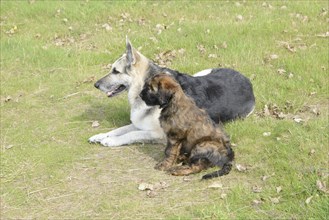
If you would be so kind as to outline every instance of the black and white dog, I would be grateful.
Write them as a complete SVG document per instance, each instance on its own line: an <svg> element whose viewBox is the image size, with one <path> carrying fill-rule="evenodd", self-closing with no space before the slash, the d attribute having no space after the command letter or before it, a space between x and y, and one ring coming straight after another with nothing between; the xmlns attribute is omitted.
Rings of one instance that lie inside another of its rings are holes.
<svg viewBox="0 0 329 220"><path fill-rule="evenodd" d="M129 103L131 108L130 116L131 124L118 128L107 133L103 133L95 135L88 139L90 143L100 143L105 146L109 146L113 147L135 143L163 143L165 139L165 135L160 126L159 120L160 110L158 106L147 106L139 96L146 80L156 74L163 72L173 76L179 83L186 94L194 99L198 107L205 109L214 122L225 122L239 118L243 118L251 114L255 106L255 99L251 82L244 76L240 73L234 70L221 68L209 69L199 72L192 76L171 69L158 66L132 47L131 44L127 38L126 45L126 52L117 60L113 64L110 73L97 81L95 87L106 93L108 97L113 97L127 90Z"/></svg>

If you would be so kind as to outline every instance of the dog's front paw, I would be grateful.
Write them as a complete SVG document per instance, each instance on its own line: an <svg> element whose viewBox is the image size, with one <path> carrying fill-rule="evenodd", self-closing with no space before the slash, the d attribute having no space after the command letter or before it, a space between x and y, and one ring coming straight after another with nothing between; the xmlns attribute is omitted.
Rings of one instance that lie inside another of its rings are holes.
<svg viewBox="0 0 329 220"><path fill-rule="evenodd" d="M119 139L115 137L107 137L100 141L101 145L105 146L106 147L116 147L121 146L126 144L124 143Z"/></svg>
<svg viewBox="0 0 329 220"><path fill-rule="evenodd" d="M89 143L98 143L102 141L103 139L107 138L107 134L105 133L101 133L96 135L95 135L91 137L88 139Z"/></svg>
<svg viewBox="0 0 329 220"><path fill-rule="evenodd" d="M154 168L158 170L165 171L171 168L171 164L169 163L165 160L161 162L160 162L157 164L156 165Z"/></svg>

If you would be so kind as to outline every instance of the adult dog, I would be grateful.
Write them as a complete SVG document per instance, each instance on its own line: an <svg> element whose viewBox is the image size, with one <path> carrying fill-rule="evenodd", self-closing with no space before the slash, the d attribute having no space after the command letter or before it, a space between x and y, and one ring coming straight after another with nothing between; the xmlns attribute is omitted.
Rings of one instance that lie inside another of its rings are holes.
<svg viewBox="0 0 329 220"><path fill-rule="evenodd" d="M225 134L221 126L216 126L205 111L197 107L193 100L185 95L180 85L170 76L163 74L152 76L145 84L140 96L145 103L150 106L158 106L161 108L160 121L161 126L166 134L167 140L166 156L164 160L156 165L156 169L166 170L175 175L188 175L193 173L197 173L209 167L218 166L222 169L206 175L201 178L207 179L224 175L229 173L231 169L234 156L234 152L231 148L229 139ZM185 165L181 166L173 166L182 159Z"/></svg>
<svg viewBox="0 0 329 220"><path fill-rule="evenodd" d="M129 104L131 108L130 115L131 124L116 129L107 133L103 133L95 135L88 139L90 143L100 143L105 146L118 146L130 144L138 142L143 143L163 143L165 136L159 122L160 109L156 106L147 106L139 96L145 82L148 78L160 72L164 72L173 76L181 85L185 93L194 99L198 107L205 109L210 116L212 120L218 123L219 119L223 122L245 117L253 111L255 104L255 100L251 83L248 78L236 71L229 69L211 69L202 71L192 76L175 71L168 68L163 68L155 64L139 52L133 48L128 39L126 40L126 53L113 63L110 73L97 81L95 87L106 93L108 97L113 97L128 89Z"/></svg>

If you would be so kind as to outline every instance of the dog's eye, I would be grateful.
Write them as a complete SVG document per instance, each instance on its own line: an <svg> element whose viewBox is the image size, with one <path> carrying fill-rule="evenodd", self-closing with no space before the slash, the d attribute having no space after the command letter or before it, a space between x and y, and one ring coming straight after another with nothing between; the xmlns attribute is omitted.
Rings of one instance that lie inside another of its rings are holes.
<svg viewBox="0 0 329 220"><path fill-rule="evenodd" d="M119 74L120 73L115 67L112 71L112 74Z"/></svg>

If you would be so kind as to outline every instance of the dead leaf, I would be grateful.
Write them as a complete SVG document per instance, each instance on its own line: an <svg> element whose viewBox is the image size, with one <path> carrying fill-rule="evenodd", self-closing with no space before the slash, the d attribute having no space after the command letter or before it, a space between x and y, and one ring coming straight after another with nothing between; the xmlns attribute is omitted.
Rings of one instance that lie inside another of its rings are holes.
<svg viewBox="0 0 329 220"><path fill-rule="evenodd" d="M326 8L322 8L321 11L322 12L318 15L322 16L326 16L328 12Z"/></svg>
<svg viewBox="0 0 329 220"><path fill-rule="evenodd" d="M327 194L329 194L329 191L326 187L326 186L325 182L323 182L319 180L317 180L316 183L316 185L318 189L319 190Z"/></svg>
<svg viewBox="0 0 329 220"><path fill-rule="evenodd" d="M311 151L307 154L311 156L312 155L315 153L315 149L311 149Z"/></svg>
<svg viewBox="0 0 329 220"><path fill-rule="evenodd" d="M275 54L272 54L268 57L272 60L275 60L279 58L279 56Z"/></svg>
<svg viewBox="0 0 329 220"><path fill-rule="evenodd" d="M6 150L9 149L13 148L15 146L13 145L6 145L5 148Z"/></svg>
<svg viewBox="0 0 329 220"><path fill-rule="evenodd" d="M82 83L91 83L95 81L96 77L94 76L90 76L92 77L89 77L83 80Z"/></svg>
<svg viewBox="0 0 329 220"><path fill-rule="evenodd" d="M8 102L12 100L12 97L11 96L7 96L5 99L5 102Z"/></svg>
<svg viewBox="0 0 329 220"><path fill-rule="evenodd" d="M97 121L93 121L92 124L92 128L96 128L100 126L100 123Z"/></svg>
<svg viewBox="0 0 329 220"><path fill-rule="evenodd" d="M258 115L262 117L266 116L271 116L278 119L284 119L288 117L288 115L284 113L283 112L276 104L269 103L271 104L265 105L264 106L263 111L261 113L257 113Z"/></svg>
<svg viewBox="0 0 329 220"><path fill-rule="evenodd" d="M184 54L186 50L182 48L181 47L178 51L179 54L183 55Z"/></svg>
<svg viewBox="0 0 329 220"><path fill-rule="evenodd" d="M263 2L262 5L264 7L268 7L266 8L272 9L273 7L273 6L266 2Z"/></svg>
<svg viewBox="0 0 329 220"><path fill-rule="evenodd" d="M147 21L143 18L141 18L137 20L138 25L140 26L144 26L146 22Z"/></svg>
<svg viewBox="0 0 329 220"><path fill-rule="evenodd" d="M221 45L222 48L225 49L228 47L227 43L224 41Z"/></svg>
<svg viewBox="0 0 329 220"><path fill-rule="evenodd" d="M184 176L183 179L184 182L190 182L192 179L190 177L186 176Z"/></svg>
<svg viewBox="0 0 329 220"><path fill-rule="evenodd" d="M329 37L329 30L328 32L321 34L316 35L317 37L321 37L324 38Z"/></svg>
<svg viewBox="0 0 329 220"><path fill-rule="evenodd" d="M157 32L158 35L160 35L165 28L166 30L166 27L162 24L156 24L155 28Z"/></svg>
<svg viewBox="0 0 329 220"><path fill-rule="evenodd" d="M264 181L265 181L271 177L275 176L275 173L270 174L272 175L267 175L266 177L266 175L261 177L261 180Z"/></svg>
<svg viewBox="0 0 329 220"><path fill-rule="evenodd" d="M205 54L206 51L205 46L200 44L201 45L197 45L197 48L201 54Z"/></svg>
<svg viewBox="0 0 329 220"><path fill-rule="evenodd" d="M209 53L208 58L217 58L217 55L215 54L210 54Z"/></svg>
<svg viewBox="0 0 329 220"><path fill-rule="evenodd" d="M319 114L320 116L320 110L318 106L316 105L311 105L309 106L308 107L310 112L313 113L313 114L318 116Z"/></svg>
<svg viewBox="0 0 329 220"><path fill-rule="evenodd" d="M163 189L169 187L169 186L166 182L162 181L161 181L157 183L156 183L153 185L153 189L156 190Z"/></svg>
<svg viewBox="0 0 329 220"><path fill-rule="evenodd" d="M153 197L157 196L158 193L155 191L151 190L147 190L146 195L151 198L155 198Z"/></svg>
<svg viewBox="0 0 329 220"><path fill-rule="evenodd" d="M278 204L280 201L281 197L275 197L273 198L271 197L269 198L272 203L274 204Z"/></svg>
<svg viewBox="0 0 329 220"><path fill-rule="evenodd" d="M107 23L106 23L102 25L102 29L103 28L107 31L111 31L114 29Z"/></svg>
<svg viewBox="0 0 329 220"><path fill-rule="evenodd" d="M243 16L241 15L237 15L235 19L237 22L238 20L238 22L243 20Z"/></svg>
<svg viewBox="0 0 329 220"><path fill-rule="evenodd" d="M277 70L277 73L280 75L282 75L286 73L286 70L285 70L281 68Z"/></svg>
<svg viewBox="0 0 329 220"><path fill-rule="evenodd" d="M259 193L262 192L262 187L256 185L252 187L252 191L255 193Z"/></svg>
<svg viewBox="0 0 329 220"><path fill-rule="evenodd" d="M170 66L172 62L177 56L177 51L175 50L168 50L163 52L162 52L156 55L155 60L155 62L161 66Z"/></svg>
<svg viewBox="0 0 329 220"><path fill-rule="evenodd" d="M221 199L225 199L227 196L227 194L225 193L221 193L220 197Z"/></svg>
<svg viewBox="0 0 329 220"><path fill-rule="evenodd" d="M75 39L74 38L70 36L66 36L62 37L57 35L56 33L55 36L53 40L54 45L57 46L65 46L70 45L74 43L75 43Z"/></svg>
<svg viewBox="0 0 329 220"><path fill-rule="evenodd" d="M296 115L293 117L293 119L296 123L300 123L304 121L300 116Z"/></svg>
<svg viewBox="0 0 329 220"><path fill-rule="evenodd" d="M254 200L253 199L252 204L257 206L263 203L261 200Z"/></svg>
<svg viewBox="0 0 329 220"><path fill-rule="evenodd" d="M152 37L148 38L154 42L154 43L158 43L158 40L154 37Z"/></svg>
<svg viewBox="0 0 329 220"><path fill-rule="evenodd" d="M269 63L273 60L276 60L280 57L278 55L274 54L269 54L271 55L267 55L263 60L264 60L264 63Z"/></svg>
<svg viewBox="0 0 329 220"><path fill-rule="evenodd" d="M282 186L278 186L277 188L276 186L276 192L279 193L282 191Z"/></svg>
<svg viewBox="0 0 329 220"><path fill-rule="evenodd" d="M307 203L308 205L311 201L313 197L314 196L311 196L309 197L305 200L306 205Z"/></svg>
<svg viewBox="0 0 329 220"><path fill-rule="evenodd" d="M17 30L18 29L16 25L15 24L12 28L5 32L6 34L11 35L15 34Z"/></svg>
<svg viewBox="0 0 329 220"><path fill-rule="evenodd" d="M140 183L138 187L138 190L142 191L149 190L153 190L154 188L155 187L151 184L147 183Z"/></svg>
<svg viewBox="0 0 329 220"><path fill-rule="evenodd" d="M267 105L264 105L264 107L263 111L265 116L270 116L271 115L269 109Z"/></svg>
<svg viewBox="0 0 329 220"><path fill-rule="evenodd" d="M248 169L246 167L240 164L236 164L236 167L239 172L244 172Z"/></svg>
<svg viewBox="0 0 329 220"><path fill-rule="evenodd" d="M207 187L210 188L223 188L223 185L222 184L218 182L215 182L211 184Z"/></svg>
<svg viewBox="0 0 329 220"><path fill-rule="evenodd" d="M294 47L291 43L283 41L279 41L278 43L285 48L290 52L295 53L296 51L295 45Z"/></svg>
<svg viewBox="0 0 329 220"><path fill-rule="evenodd" d="M263 136L267 137L271 135L271 132L265 132L264 131Z"/></svg>

